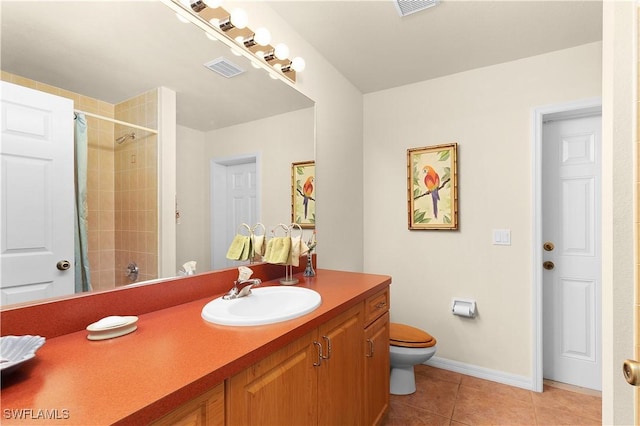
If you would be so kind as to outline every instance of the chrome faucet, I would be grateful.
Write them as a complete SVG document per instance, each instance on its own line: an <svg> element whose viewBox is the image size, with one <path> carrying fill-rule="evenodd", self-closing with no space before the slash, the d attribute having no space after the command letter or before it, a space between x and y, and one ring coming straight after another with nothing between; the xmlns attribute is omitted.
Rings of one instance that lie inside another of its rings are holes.
<svg viewBox="0 0 640 426"><path fill-rule="evenodd" d="M234 281L234 286L221 298L225 300L230 300L248 296L251 292L251 288L261 285L261 280L257 278L238 281Z"/></svg>

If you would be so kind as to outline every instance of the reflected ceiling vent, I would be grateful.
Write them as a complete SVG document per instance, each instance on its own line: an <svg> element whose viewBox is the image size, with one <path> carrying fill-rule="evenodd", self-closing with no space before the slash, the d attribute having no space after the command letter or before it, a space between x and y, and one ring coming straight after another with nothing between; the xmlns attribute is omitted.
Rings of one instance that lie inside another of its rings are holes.
<svg viewBox="0 0 640 426"><path fill-rule="evenodd" d="M405 16L434 6L438 4L439 0L395 0L396 8L400 16Z"/></svg>
<svg viewBox="0 0 640 426"><path fill-rule="evenodd" d="M227 78L230 78L236 76L245 72L245 70L230 61L224 57L220 57L215 59L204 64L204 66L213 71Z"/></svg>

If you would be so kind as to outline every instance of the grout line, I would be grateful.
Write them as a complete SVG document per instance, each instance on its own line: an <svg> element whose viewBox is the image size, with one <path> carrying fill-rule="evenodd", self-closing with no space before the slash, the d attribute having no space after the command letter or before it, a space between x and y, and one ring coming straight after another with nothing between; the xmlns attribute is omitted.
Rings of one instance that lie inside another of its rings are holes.
<svg viewBox="0 0 640 426"><path fill-rule="evenodd" d="M538 419L537 409L533 395L533 391L529 391L529 396L531 401L531 405L533 409L533 414L535 425L537 425L539 424Z"/></svg>
<svg viewBox="0 0 640 426"><path fill-rule="evenodd" d="M449 424L454 421L453 419L458 401L458 397L462 385L462 381L460 377L460 381L456 384L456 391L455 396L453 400L453 405L449 418ZM465 424L461 422L460 422L456 422L459 423Z"/></svg>

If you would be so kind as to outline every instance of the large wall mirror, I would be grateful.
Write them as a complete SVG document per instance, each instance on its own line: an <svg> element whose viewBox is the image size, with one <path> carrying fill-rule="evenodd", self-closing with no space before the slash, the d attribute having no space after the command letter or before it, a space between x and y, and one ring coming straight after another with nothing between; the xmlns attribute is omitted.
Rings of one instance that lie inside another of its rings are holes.
<svg viewBox="0 0 640 426"><path fill-rule="evenodd" d="M272 79L263 69L254 68L248 59L233 54L228 47L207 37L204 32L192 24L180 22L172 11L159 1L30 1L1 1L1 56L2 80L74 100L74 109L88 113L86 118L88 129L88 256L92 290L107 290L123 285L178 275L183 265L196 263L196 273L236 265L223 259L239 222L264 223L267 233L279 223L291 222L291 163L315 159L315 103L284 82ZM164 93L175 93L175 132L171 135L155 134ZM159 198L175 200L175 235L161 234L158 207ZM161 169L162 143L172 137L175 143L175 172ZM244 71L233 77L221 76L204 65L220 59ZM246 178L245 201L240 204L230 192L220 199L220 185L232 186ZM176 178L176 194L157 193L159 180ZM158 250L160 240L175 241L175 253L166 260ZM130 267L133 262L138 268L135 282ZM2 304L28 301L19 297ZM43 298L56 295L43 293Z"/></svg>

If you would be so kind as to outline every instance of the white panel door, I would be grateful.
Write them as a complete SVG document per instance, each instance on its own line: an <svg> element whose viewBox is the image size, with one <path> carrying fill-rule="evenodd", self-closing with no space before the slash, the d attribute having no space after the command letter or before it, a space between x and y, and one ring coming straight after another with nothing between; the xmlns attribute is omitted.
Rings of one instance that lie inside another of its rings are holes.
<svg viewBox="0 0 640 426"><path fill-rule="evenodd" d="M1 82L0 197L1 201L0 240L0 304L19 303L43 298L70 294L74 293L74 203L73 101L9 83ZM67 260L71 264L68 270L57 269L57 262Z"/></svg>
<svg viewBox="0 0 640 426"><path fill-rule="evenodd" d="M543 143L543 240L554 245L545 247L543 257L546 264L543 274L544 354L543 364L544 378L583 387L601 390L601 299L600 174L601 116L595 116L554 121L544 124Z"/></svg>
<svg viewBox="0 0 640 426"><path fill-rule="evenodd" d="M211 185L212 191L211 198L212 202L211 215L212 243L211 266L215 269L231 267L240 263L226 259L227 250L235 235L240 232L244 235L248 235L248 230L240 228L240 224L245 223L252 227L258 221L257 214L258 208L257 204L258 180L256 169L256 163L253 157L251 162L224 164L219 163L213 164L211 173L212 179Z"/></svg>
<svg viewBox="0 0 640 426"><path fill-rule="evenodd" d="M228 196L227 227L227 245L229 245L237 233L241 233L244 235L249 235L249 231L245 228L239 226L243 223L247 223L252 228L256 221L256 163L247 163L227 166L227 182L228 186L227 191ZM241 263L233 261L227 259L227 266L233 266Z"/></svg>

